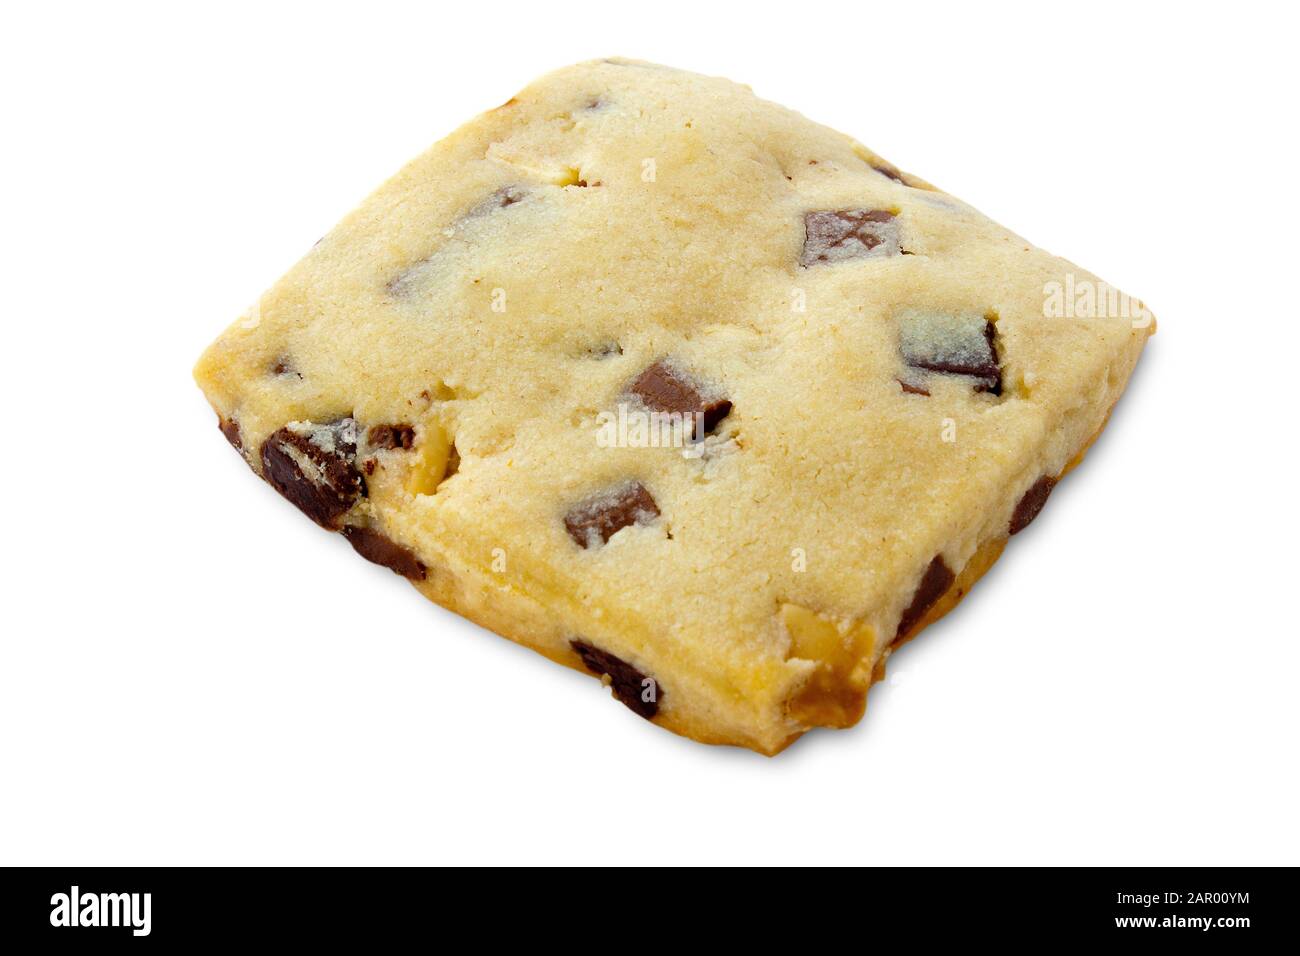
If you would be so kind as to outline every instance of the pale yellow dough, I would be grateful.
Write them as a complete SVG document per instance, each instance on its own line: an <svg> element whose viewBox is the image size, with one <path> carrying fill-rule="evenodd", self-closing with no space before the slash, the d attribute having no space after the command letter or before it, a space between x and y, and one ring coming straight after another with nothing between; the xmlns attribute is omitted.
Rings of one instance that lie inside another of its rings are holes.
<svg viewBox="0 0 1300 956"><path fill-rule="evenodd" d="M244 456L260 473L262 441L289 423L410 424L413 448L362 446L368 491L338 523L370 527L412 552L429 571L419 586L430 598L560 662L584 669L572 641L602 649L657 682L655 722L690 737L775 753L813 724L852 724L926 570L937 556L957 573L981 555L943 600L949 605L994 558L1021 496L1042 476L1058 476L1106 421L1155 325L1128 318L1068 318L1044 314L1048 284L1101 280L1032 246L956 199L909 175L904 184L872 167L892 168L858 143L730 82L634 61L595 61L552 73L430 148L348 216L204 353L195 375L221 419L238 425ZM598 440L598 414L618 408L632 379L665 358L733 403L700 455L662 447L605 447ZM996 327L1002 394L979 391L965 375L922 373L929 396L903 390L898 318L911 310L992 317ZM814 210L891 211L902 251L803 265L805 214ZM576 503L633 478L644 485L661 513L588 548L578 545L563 520ZM544 701L500 701L523 721Z"/></svg>

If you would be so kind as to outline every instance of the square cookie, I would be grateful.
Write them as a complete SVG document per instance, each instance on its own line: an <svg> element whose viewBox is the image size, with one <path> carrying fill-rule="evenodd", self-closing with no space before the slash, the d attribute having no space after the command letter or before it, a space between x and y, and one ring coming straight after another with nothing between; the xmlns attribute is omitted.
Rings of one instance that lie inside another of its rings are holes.
<svg viewBox="0 0 1300 956"><path fill-rule="evenodd" d="M855 724L891 650L950 609L1043 506L1054 484L1101 430L1155 325L1143 308L1069 262L1049 255L851 139L725 81L635 61L603 60L556 71L454 133L407 166L338 225L205 352L195 372L227 438L266 482L323 529L339 533L362 557L395 570L433 600L556 661L598 676L638 716L695 739L776 753L811 727Z"/></svg>

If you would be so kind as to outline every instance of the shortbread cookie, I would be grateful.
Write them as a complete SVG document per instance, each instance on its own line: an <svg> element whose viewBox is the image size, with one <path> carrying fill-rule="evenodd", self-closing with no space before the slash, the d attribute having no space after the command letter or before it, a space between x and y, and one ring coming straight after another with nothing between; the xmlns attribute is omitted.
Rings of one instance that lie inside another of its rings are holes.
<svg viewBox="0 0 1300 956"><path fill-rule="evenodd" d="M406 167L331 232L208 349L195 371L227 438L270 485L325 530L338 531L362 557L397 571L434 601L562 663L600 676L636 715L693 738L775 753L811 727L855 724L892 648L950 609L1045 504L1055 481L1102 427L1154 327L1143 309L1054 309L1056 290L1096 288L1093 304L1119 301L1096 277L1042 251L852 140L731 83L644 63L609 59L557 71L465 126Z"/></svg>

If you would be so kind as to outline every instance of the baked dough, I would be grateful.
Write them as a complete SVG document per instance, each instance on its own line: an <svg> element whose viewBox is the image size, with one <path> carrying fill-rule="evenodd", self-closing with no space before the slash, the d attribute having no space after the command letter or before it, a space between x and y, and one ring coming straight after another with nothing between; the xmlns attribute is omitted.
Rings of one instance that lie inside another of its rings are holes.
<svg viewBox="0 0 1300 956"><path fill-rule="evenodd" d="M605 59L550 74L429 149L350 214L206 351L195 372L228 438L260 476L325 529L340 531L361 556L395 569L433 600L561 663L600 675L637 715L696 739L775 753L811 727L855 724L892 648L950 608L1045 502L1054 481L1102 427L1154 326L1146 312L1052 308L1058 288L1109 290L1098 278L1042 251L851 139L725 81L635 61Z"/></svg>

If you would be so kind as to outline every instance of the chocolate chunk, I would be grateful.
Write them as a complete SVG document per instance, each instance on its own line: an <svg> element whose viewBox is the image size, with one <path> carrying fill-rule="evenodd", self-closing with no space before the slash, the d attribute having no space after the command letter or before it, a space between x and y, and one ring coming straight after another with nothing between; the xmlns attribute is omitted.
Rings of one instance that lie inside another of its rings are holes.
<svg viewBox="0 0 1300 956"><path fill-rule="evenodd" d="M614 696L627 707L644 718L651 719L656 715L662 691L654 680L623 660L584 641L571 640L571 646L589 670L596 674L609 676Z"/></svg>
<svg viewBox="0 0 1300 956"><path fill-rule="evenodd" d="M413 447L415 438L415 430L410 424L381 424L372 426L367 433L367 443L375 448L408 450Z"/></svg>
<svg viewBox="0 0 1300 956"><path fill-rule="evenodd" d="M877 172L901 184L908 185L902 174L897 170L892 167L878 163L871 163L871 168Z"/></svg>
<svg viewBox="0 0 1300 956"><path fill-rule="evenodd" d="M954 572L946 565L941 556L936 556L929 565L919 584L909 607L904 611L896 632L895 640L906 636L945 593L955 580Z"/></svg>
<svg viewBox="0 0 1300 956"><path fill-rule="evenodd" d="M996 344L996 326L987 316L974 313L947 313L924 310L910 310L899 315L900 333L900 352L906 364L917 369L976 378L976 391L986 391L997 396L1001 394L1002 380Z"/></svg>
<svg viewBox="0 0 1300 956"><path fill-rule="evenodd" d="M356 422L349 418L327 425L315 425L302 429L281 428L264 442L261 449L263 476L281 494L322 527L335 530L340 517L349 510L358 498L366 494L365 480L355 466L356 442Z"/></svg>
<svg viewBox="0 0 1300 956"><path fill-rule="evenodd" d="M1017 505L1010 521L1009 534L1014 535L1021 531L1035 519L1044 506L1056 483L1056 479L1043 475L1024 494Z"/></svg>
<svg viewBox="0 0 1300 956"><path fill-rule="evenodd" d="M902 379L896 379L904 393L926 396L930 396L930 392L922 386L911 383Z"/></svg>
<svg viewBox="0 0 1300 956"><path fill-rule="evenodd" d="M287 358L281 357L276 362L272 368L272 374L279 376L291 375L296 376L300 381L304 376L292 366Z"/></svg>
<svg viewBox="0 0 1300 956"><path fill-rule="evenodd" d="M701 415L693 427L693 438L700 440L717 426L730 412L733 403L723 398L705 396L700 385L661 359L643 371L628 387L627 393L636 397L651 411L673 413L688 416Z"/></svg>
<svg viewBox="0 0 1300 956"><path fill-rule="evenodd" d="M239 424L233 420L224 418L219 418L219 426L222 433L231 445L237 450L243 450L241 430Z"/></svg>
<svg viewBox="0 0 1300 956"><path fill-rule="evenodd" d="M409 548L396 543L384 535L367 527L355 526L345 526L341 531L357 553L367 560L388 568L399 574L412 580L423 581L426 577L426 568Z"/></svg>
<svg viewBox="0 0 1300 956"><path fill-rule="evenodd" d="M477 203L461 215L455 225L461 225L522 201L529 194L522 186L510 185L498 189ZM407 298L416 290L432 259L434 254L430 254L413 262L396 275L388 279L385 284L385 290L388 296L397 299Z"/></svg>
<svg viewBox="0 0 1300 956"><path fill-rule="evenodd" d="M654 520L660 513L655 500L641 483L634 481L583 501L568 512L564 519L566 529L575 542L585 548L593 548L608 541L617 531L634 524L645 524Z"/></svg>
<svg viewBox="0 0 1300 956"><path fill-rule="evenodd" d="M800 264L806 267L819 263L835 262L853 259L902 255L898 223L894 214L885 210L850 209L816 211L805 213L805 241Z"/></svg>

